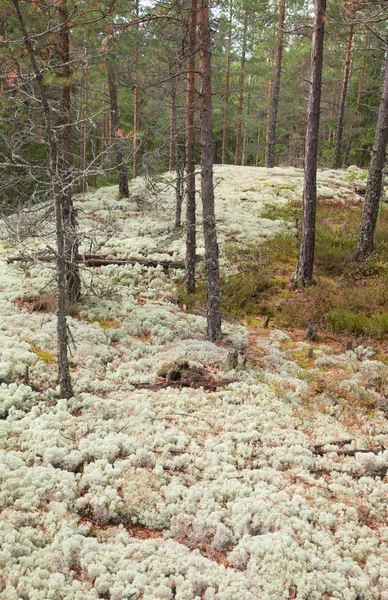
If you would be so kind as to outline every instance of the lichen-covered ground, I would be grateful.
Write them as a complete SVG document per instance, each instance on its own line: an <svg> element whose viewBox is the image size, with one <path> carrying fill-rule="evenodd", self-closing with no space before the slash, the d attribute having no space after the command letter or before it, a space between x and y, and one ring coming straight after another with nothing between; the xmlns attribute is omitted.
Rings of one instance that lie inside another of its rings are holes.
<svg viewBox="0 0 388 600"><path fill-rule="evenodd" d="M5 600L175 599L180 600L290 600L295 599L388 600L387 470L388 466L387 378L384 352L360 346L346 352L339 344L314 343L314 356L307 359L304 337L276 330L225 323L223 340L216 345L205 341L205 318L187 313L173 303L175 280L183 274L138 266L113 266L84 270L85 299L68 320L72 336L71 360L75 397L67 402L56 395L55 320L49 299L36 307L33 300L53 290L51 264L10 264L0 261L0 429L0 599ZM100 254L123 257L183 258L184 234L173 230L173 207L171 190L161 191L158 200L151 199L140 181L132 184L133 200L117 200L117 188L105 188L77 200L85 250L98 246ZM221 245L230 238L242 243L294 225L260 218L263 205L289 201L301 195L301 170L215 167L218 224ZM209 390L168 386L160 374L177 360L187 360L189 372L206 374L207 379L230 380L229 384ZM344 172L324 172L319 175L319 195L355 201L353 188ZM44 237L25 239L23 248L39 250L48 241ZM14 254L21 248L5 237L0 258ZM228 370L227 356L232 348L239 352L238 369ZM38 220L42 236L50 236L50 226ZM31 386L22 384L28 365Z"/></svg>

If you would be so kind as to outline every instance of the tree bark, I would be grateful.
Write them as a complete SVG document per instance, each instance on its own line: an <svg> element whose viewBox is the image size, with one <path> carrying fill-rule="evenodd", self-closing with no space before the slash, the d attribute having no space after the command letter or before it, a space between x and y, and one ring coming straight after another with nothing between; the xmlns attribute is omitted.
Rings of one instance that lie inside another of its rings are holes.
<svg viewBox="0 0 388 600"><path fill-rule="evenodd" d="M174 77L171 81L171 96L170 119L170 133L169 156L169 171L176 171L177 167L177 135L176 112L177 86L177 77Z"/></svg>
<svg viewBox="0 0 388 600"><path fill-rule="evenodd" d="M249 11L245 10L244 17L243 33L242 46L242 51L240 69L239 92L238 115L235 156L234 164L238 165L240 161L241 151L242 125L242 119L244 96L245 67L246 52L247 34L248 16L248 12Z"/></svg>
<svg viewBox="0 0 388 600"><path fill-rule="evenodd" d="M250 74L249 79L247 101L247 105L246 116L244 124L243 144L242 155L242 165L246 167L248 159L248 154L249 132L248 121L250 113L251 91L250 92L252 76Z"/></svg>
<svg viewBox="0 0 388 600"><path fill-rule="evenodd" d="M374 143L371 158L367 182L365 201L362 218L359 231L358 245L356 258L361 261L364 260L372 253L374 245L374 236L382 187L383 170L385 162L386 152L388 140L388 54L387 54L381 99Z"/></svg>
<svg viewBox="0 0 388 600"><path fill-rule="evenodd" d="M76 213L72 197L73 174L72 169L73 163L72 142L71 107L71 90L70 79L71 75L70 64L70 29L67 0L62 0L58 7L61 24L60 36L61 75L65 81L62 87L61 112L62 130L62 150L61 179L63 197L61 203L62 203L64 235L67 286L66 290L68 303L75 303L79 301L81 296L81 283L78 265L75 259L78 253L78 243Z"/></svg>
<svg viewBox="0 0 388 600"><path fill-rule="evenodd" d="M226 72L225 77L224 105L223 118L223 128L222 151L222 164L226 164L227 139L228 119L228 108L229 96L230 78L231 56L232 32L232 21L233 11L232 13L233 0L230 0L229 7L229 25L228 29L227 50Z"/></svg>
<svg viewBox="0 0 388 600"><path fill-rule="evenodd" d="M186 267L186 288L188 293L191 294L195 292L195 271L196 249L196 221L195 156L195 94L196 38L197 16L197 0L191 0L190 7L188 30L188 50L187 73L186 108L186 191L187 198L186 211L186 255L185 259Z"/></svg>
<svg viewBox="0 0 388 600"><path fill-rule="evenodd" d="M137 177L139 173L138 166L138 157L139 141L138 137L139 127L139 89L136 83L134 90L133 120L133 177ZM139 61L138 42L137 35L136 36L136 45L134 61L135 79L137 78L138 63ZM137 19L139 15L139 0L135 0L135 15ZM138 34L139 28L136 24L136 34Z"/></svg>
<svg viewBox="0 0 388 600"><path fill-rule="evenodd" d="M345 57L343 81L337 128L336 141L333 161L332 168L335 169L339 168L340 164L340 159L342 139L343 135L344 119L350 72L351 58L353 34L354 34L354 25L350 24Z"/></svg>
<svg viewBox="0 0 388 600"><path fill-rule="evenodd" d="M273 84L273 92L270 113L270 119L268 131L268 138L266 150L266 155L265 166L268 168L273 168L275 161L275 150L276 132L279 98L281 79L281 69L283 49L285 13L285 0L280 0L279 7L278 34L278 40L277 51Z"/></svg>
<svg viewBox="0 0 388 600"><path fill-rule="evenodd" d="M325 20L326 0L315 0L314 17L314 26L313 30L310 77L310 87L308 103L308 112L305 149L305 168L303 198L302 234L299 258L294 281L296 286L304 286L312 283L315 245L316 209L316 187L318 142L320 118L320 108L322 73L324 28Z"/></svg>
<svg viewBox="0 0 388 600"><path fill-rule="evenodd" d="M212 152L212 97L211 74L211 39L209 9L209 0L200 0L198 19L199 25L200 55L201 93L201 183L205 253L206 292L207 298L207 336L210 341L215 341L221 337L220 287L219 276L219 262L214 203Z"/></svg>
<svg viewBox="0 0 388 600"><path fill-rule="evenodd" d="M108 64L108 78L110 103L111 119L111 127L113 135L113 140L116 152L116 157L118 173L119 192L122 197L128 198L129 196L128 177L126 168L124 163L124 159L122 147L122 134L120 128L120 121L117 97L117 88L114 71L112 66Z"/></svg>
<svg viewBox="0 0 388 600"><path fill-rule="evenodd" d="M369 32L366 36L365 42L363 59L359 83L356 105L350 133L346 150L343 161L343 168L346 168L348 166L350 153L354 135L354 130L356 126L361 100L362 95L365 76L366 63L367 53L367 49L369 45Z"/></svg>
<svg viewBox="0 0 388 600"><path fill-rule="evenodd" d="M14 6L24 42L30 60L37 84L45 120L46 134L49 149L50 163L49 167L51 191L55 212L56 236L57 251L56 264L57 285L56 304L58 348L58 371L61 397L68 398L73 396L68 356L68 334L66 314L66 264L63 213L63 184L59 161L57 144L49 101L48 91L43 78L43 73L36 59L35 51L26 27L23 15L18 0L11 0Z"/></svg>

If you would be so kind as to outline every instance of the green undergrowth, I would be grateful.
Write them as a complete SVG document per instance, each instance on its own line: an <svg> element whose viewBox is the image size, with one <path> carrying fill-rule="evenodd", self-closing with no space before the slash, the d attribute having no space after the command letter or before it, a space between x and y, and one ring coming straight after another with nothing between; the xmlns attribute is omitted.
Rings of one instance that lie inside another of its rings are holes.
<svg viewBox="0 0 388 600"><path fill-rule="evenodd" d="M377 226L375 238L375 250L372 256L364 262L357 262L354 258L361 212L361 206L321 201L317 211L317 223L315 269L315 284L303 290L293 290L292 279L298 258L300 239L300 232L283 232L261 243L256 242L243 245L238 243L228 244L223 247L224 256L227 260L227 267L221 270L221 307L225 318L241 319L270 315L278 327L305 328L313 322L321 329L339 334L349 334L359 337L382 339L388 335L388 209L383 207ZM193 312L204 312L206 299L204 281L199 281L196 294L186 295L183 284L179 291L179 302ZM291 203L283 207L272 207L272 218L282 218L300 223L302 207Z"/></svg>

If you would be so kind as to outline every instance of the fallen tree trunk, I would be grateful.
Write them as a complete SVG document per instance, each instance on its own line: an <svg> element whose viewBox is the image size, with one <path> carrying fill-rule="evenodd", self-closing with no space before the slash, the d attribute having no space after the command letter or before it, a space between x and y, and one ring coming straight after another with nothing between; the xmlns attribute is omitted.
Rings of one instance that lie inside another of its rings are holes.
<svg viewBox="0 0 388 600"><path fill-rule="evenodd" d="M166 270L171 268L180 269L184 269L185 265L184 261L174 261L137 258L127 258L123 259L115 258L109 258L102 255L85 254L77 256L77 261L91 267L97 267L109 265L132 265L139 264L148 267L156 267L160 265ZM52 255L39 255L35 257L19 255L6 258L6 263L11 264L17 262L25 262L33 260L36 260L44 262L52 262L56 258Z"/></svg>
<svg viewBox="0 0 388 600"><path fill-rule="evenodd" d="M149 389L152 391L156 391L161 389L170 387L179 388L187 387L194 388L202 388L210 390L214 390L218 387L223 387L231 384L234 380L228 380L224 379L218 380L211 380L202 378L194 379L181 379L177 381L166 381L151 383L132 383L133 386L138 389Z"/></svg>

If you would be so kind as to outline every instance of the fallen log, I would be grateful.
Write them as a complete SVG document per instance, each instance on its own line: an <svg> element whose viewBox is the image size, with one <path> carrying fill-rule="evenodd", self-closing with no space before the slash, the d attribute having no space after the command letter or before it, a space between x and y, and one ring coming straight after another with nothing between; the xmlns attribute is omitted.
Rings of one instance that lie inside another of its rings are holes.
<svg viewBox="0 0 388 600"><path fill-rule="evenodd" d="M218 387L223 387L233 383L233 380L228 380L224 379L220 380L211 380L203 378L197 378L192 380L190 379L181 379L177 381L166 381L151 383L131 383L135 388L140 389L149 389L152 391L156 391L162 389L171 387L176 388L202 388L210 390L214 390Z"/></svg>
<svg viewBox="0 0 388 600"><path fill-rule="evenodd" d="M156 267L160 265L166 270L171 268L176 269L184 269L185 265L184 261L176 261L136 258L127 258L123 259L117 258L109 258L103 255L89 254L77 256L77 262L83 263L85 266L96 267L111 265L134 265L139 264L148 267ZM6 261L9 265L16 262L24 262L37 260L44 262L53 262L56 256L50 255L39 255L34 257L19 256L12 256L7 258Z"/></svg>

